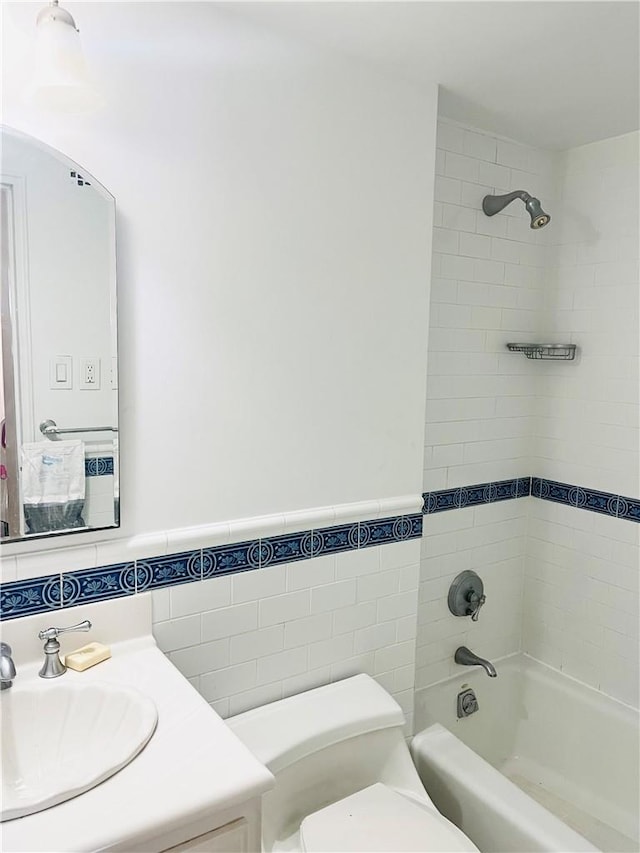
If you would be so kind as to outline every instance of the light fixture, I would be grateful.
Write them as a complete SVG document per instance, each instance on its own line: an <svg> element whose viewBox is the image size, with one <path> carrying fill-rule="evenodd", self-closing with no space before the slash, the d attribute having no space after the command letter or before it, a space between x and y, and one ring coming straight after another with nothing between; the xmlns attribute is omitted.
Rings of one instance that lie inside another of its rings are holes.
<svg viewBox="0 0 640 853"><path fill-rule="evenodd" d="M98 107L102 100L92 85L87 69L80 41L79 33L72 15L58 5L58 0L54 0L42 9L36 19L35 65L33 81L27 99L38 107L65 112L88 112Z"/></svg>

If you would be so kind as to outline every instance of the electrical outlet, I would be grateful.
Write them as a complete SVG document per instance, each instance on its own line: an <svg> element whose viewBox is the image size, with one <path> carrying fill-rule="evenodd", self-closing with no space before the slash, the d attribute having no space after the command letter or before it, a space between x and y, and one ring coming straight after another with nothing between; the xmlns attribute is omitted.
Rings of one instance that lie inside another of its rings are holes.
<svg viewBox="0 0 640 853"><path fill-rule="evenodd" d="M80 378L79 387L83 390L100 390L100 359L96 357L85 357L80 360Z"/></svg>

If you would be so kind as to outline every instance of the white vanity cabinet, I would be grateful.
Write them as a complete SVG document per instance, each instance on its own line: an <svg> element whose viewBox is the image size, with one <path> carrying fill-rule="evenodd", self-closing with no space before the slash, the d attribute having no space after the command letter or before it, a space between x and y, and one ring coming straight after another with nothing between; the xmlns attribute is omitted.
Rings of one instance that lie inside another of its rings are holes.
<svg viewBox="0 0 640 853"><path fill-rule="evenodd" d="M133 845L119 845L113 849L125 853L261 853L261 801L259 797L236 807L212 814L204 818L176 828L154 838L140 839Z"/></svg>
<svg viewBox="0 0 640 853"><path fill-rule="evenodd" d="M250 831L249 825L243 817L230 823L178 845L167 849L162 853L250 853L258 848L250 847Z"/></svg>

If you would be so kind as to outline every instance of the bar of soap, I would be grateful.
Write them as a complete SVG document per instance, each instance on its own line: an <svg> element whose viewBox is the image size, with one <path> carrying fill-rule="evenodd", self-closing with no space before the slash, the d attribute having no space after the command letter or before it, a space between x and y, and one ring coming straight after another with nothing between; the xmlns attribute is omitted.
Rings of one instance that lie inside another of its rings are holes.
<svg viewBox="0 0 640 853"><path fill-rule="evenodd" d="M81 672L93 666L110 658L111 652L109 647L97 642L92 642L70 653L65 656L65 665L70 669Z"/></svg>

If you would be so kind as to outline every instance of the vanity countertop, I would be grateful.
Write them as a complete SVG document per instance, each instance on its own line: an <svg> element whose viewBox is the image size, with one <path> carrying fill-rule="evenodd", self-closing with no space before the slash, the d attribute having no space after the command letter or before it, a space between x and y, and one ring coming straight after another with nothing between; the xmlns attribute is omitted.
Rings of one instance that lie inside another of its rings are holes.
<svg viewBox="0 0 640 853"><path fill-rule="evenodd" d="M119 772L85 793L46 810L0 824L2 853L25 851L72 851L125 850L127 841L137 847L147 839L156 839L183 825L190 825L258 797L273 785L273 776L249 751L157 647L151 635L151 604L149 594L47 613L2 624L2 639L12 644L18 673L13 685L1 698L36 678L41 661L33 659L33 650L43 647L37 640L38 631L51 625L71 625L89 617L93 624L92 633L67 635L62 653L93 639L111 645L112 658L83 672L68 671L60 678L44 682L44 689L58 682L77 685L98 681L130 686L151 698L157 706L158 724L155 733L139 755ZM135 636L141 623L146 623L142 633ZM161 849L150 842L150 849Z"/></svg>

